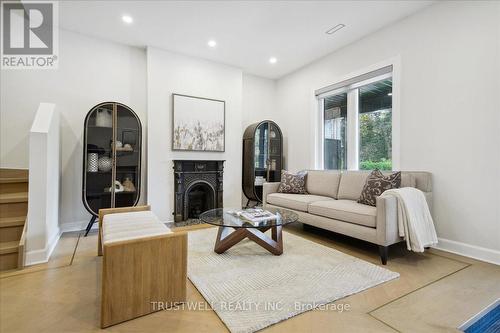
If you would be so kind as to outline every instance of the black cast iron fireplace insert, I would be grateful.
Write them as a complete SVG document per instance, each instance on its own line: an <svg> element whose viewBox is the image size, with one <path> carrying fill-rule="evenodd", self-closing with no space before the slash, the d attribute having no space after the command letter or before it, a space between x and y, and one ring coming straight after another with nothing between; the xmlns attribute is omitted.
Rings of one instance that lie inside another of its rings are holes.
<svg viewBox="0 0 500 333"><path fill-rule="evenodd" d="M223 207L223 174L224 160L174 160L174 221L177 222L184 221L191 218L198 218L201 213L210 209Z"/></svg>

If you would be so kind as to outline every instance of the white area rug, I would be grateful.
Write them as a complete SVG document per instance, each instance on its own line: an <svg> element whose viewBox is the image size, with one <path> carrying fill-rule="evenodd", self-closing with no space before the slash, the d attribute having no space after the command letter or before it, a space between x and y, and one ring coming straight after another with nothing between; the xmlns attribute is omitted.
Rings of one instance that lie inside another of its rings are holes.
<svg viewBox="0 0 500 333"><path fill-rule="evenodd" d="M215 311L231 332L254 332L316 307L359 292L398 277L399 274L286 232L283 232L284 252L281 256L274 256L256 244L248 240L241 242L223 254L216 254L213 249L218 228L212 228L189 232L189 246L188 277Z"/></svg>

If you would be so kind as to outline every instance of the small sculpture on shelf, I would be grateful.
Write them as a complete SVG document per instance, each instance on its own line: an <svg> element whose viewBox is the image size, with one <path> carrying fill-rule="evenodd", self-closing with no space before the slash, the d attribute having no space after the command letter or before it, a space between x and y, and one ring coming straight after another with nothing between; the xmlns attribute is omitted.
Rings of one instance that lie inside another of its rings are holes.
<svg viewBox="0 0 500 333"><path fill-rule="evenodd" d="M116 193L125 191L124 190L124 186L119 182L121 181L115 180L115 185L114 192ZM105 192L111 192L112 188L113 187L109 187L104 189Z"/></svg>
<svg viewBox="0 0 500 333"><path fill-rule="evenodd" d="M124 144L120 141L118 140L116 141L115 142L115 150L118 152L132 152L133 150L133 149L132 145L128 143ZM112 148L112 143L111 146Z"/></svg>
<svg viewBox="0 0 500 333"><path fill-rule="evenodd" d="M136 190L135 186L132 180L132 177L128 175L124 177L123 183L124 191L127 192L135 192Z"/></svg>

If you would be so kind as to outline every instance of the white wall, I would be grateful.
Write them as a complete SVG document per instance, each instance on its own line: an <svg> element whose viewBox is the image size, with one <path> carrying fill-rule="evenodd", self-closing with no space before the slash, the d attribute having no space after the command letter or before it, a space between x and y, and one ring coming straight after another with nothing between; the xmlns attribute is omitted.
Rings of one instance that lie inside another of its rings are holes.
<svg viewBox="0 0 500 333"><path fill-rule="evenodd" d="M147 53L148 118L148 202L162 221L172 221L174 193L173 159L184 159L226 160L224 171L224 205L228 207L240 205L241 189L241 174L242 96L242 71L239 69L154 48L148 48ZM222 100L226 101L225 138L225 152L221 153L209 152L180 152L171 150L172 106L172 93L204 97Z"/></svg>
<svg viewBox="0 0 500 333"><path fill-rule="evenodd" d="M60 115L62 148L61 152L62 164L60 224L63 230L77 229L86 224L90 218L83 206L81 198L82 170L82 156L83 122L88 111L95 105L104 101L119 101L129 106L139 115L145 130L146 124L146 59L145 50L104 41L65 31L60 31L60 41L59 70L2 70L0 82L1 87L0 122L0 167L28 168L28 135L35 113L40 102L50 102L55 104Z"/></svg>
<svg viewBox="0 0 500 333"><path fill-rule="evenodd" d="M60 236L59 219L60 155L60 129L59 116L54 104L41 103L38 109L29 134L29 203L26 231L26 265L30 265L48 261L51 253L55 247Z"/></svg>
<svg viewBox="0 0 500 333"><path fill-rule="evenodd" d="M287 140L285 149L290 169L296 170L314 167L314 120L318 113L313 91L336 82L338 78L393 57L400 57L401 64L400 135L400 161L402 170L425 170L433 173L434 189L434 215L438 233L443 248L500 262L500 193L498 189L500 185L500 101L498 97L500 90L500 2L446 2L436 4L391 26L385 28L277 81L278 120L285 129Z"/></svg>
<svg viewBox="0 0 500 333"><path fill-rule="evenodd" d="M272 117L276 112L276 102L275 98L276 94L276 81L248 74L243 74L242 99L242 104L243 116L242 114L243 131L248 125L268 119L273 120Z"/></svg>

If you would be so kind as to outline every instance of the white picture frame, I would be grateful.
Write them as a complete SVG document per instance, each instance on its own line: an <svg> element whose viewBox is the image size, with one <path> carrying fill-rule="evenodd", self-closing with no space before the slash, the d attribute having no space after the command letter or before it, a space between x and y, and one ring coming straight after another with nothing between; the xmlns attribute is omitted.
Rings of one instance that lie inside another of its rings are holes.
<svg viewBox="0 0 500 333"><path fill-rule="evenodd" d="M172 151L192 151L221 152L225 152L225 101L207 98L178 94L173 93L172 98Z"/></svg>

